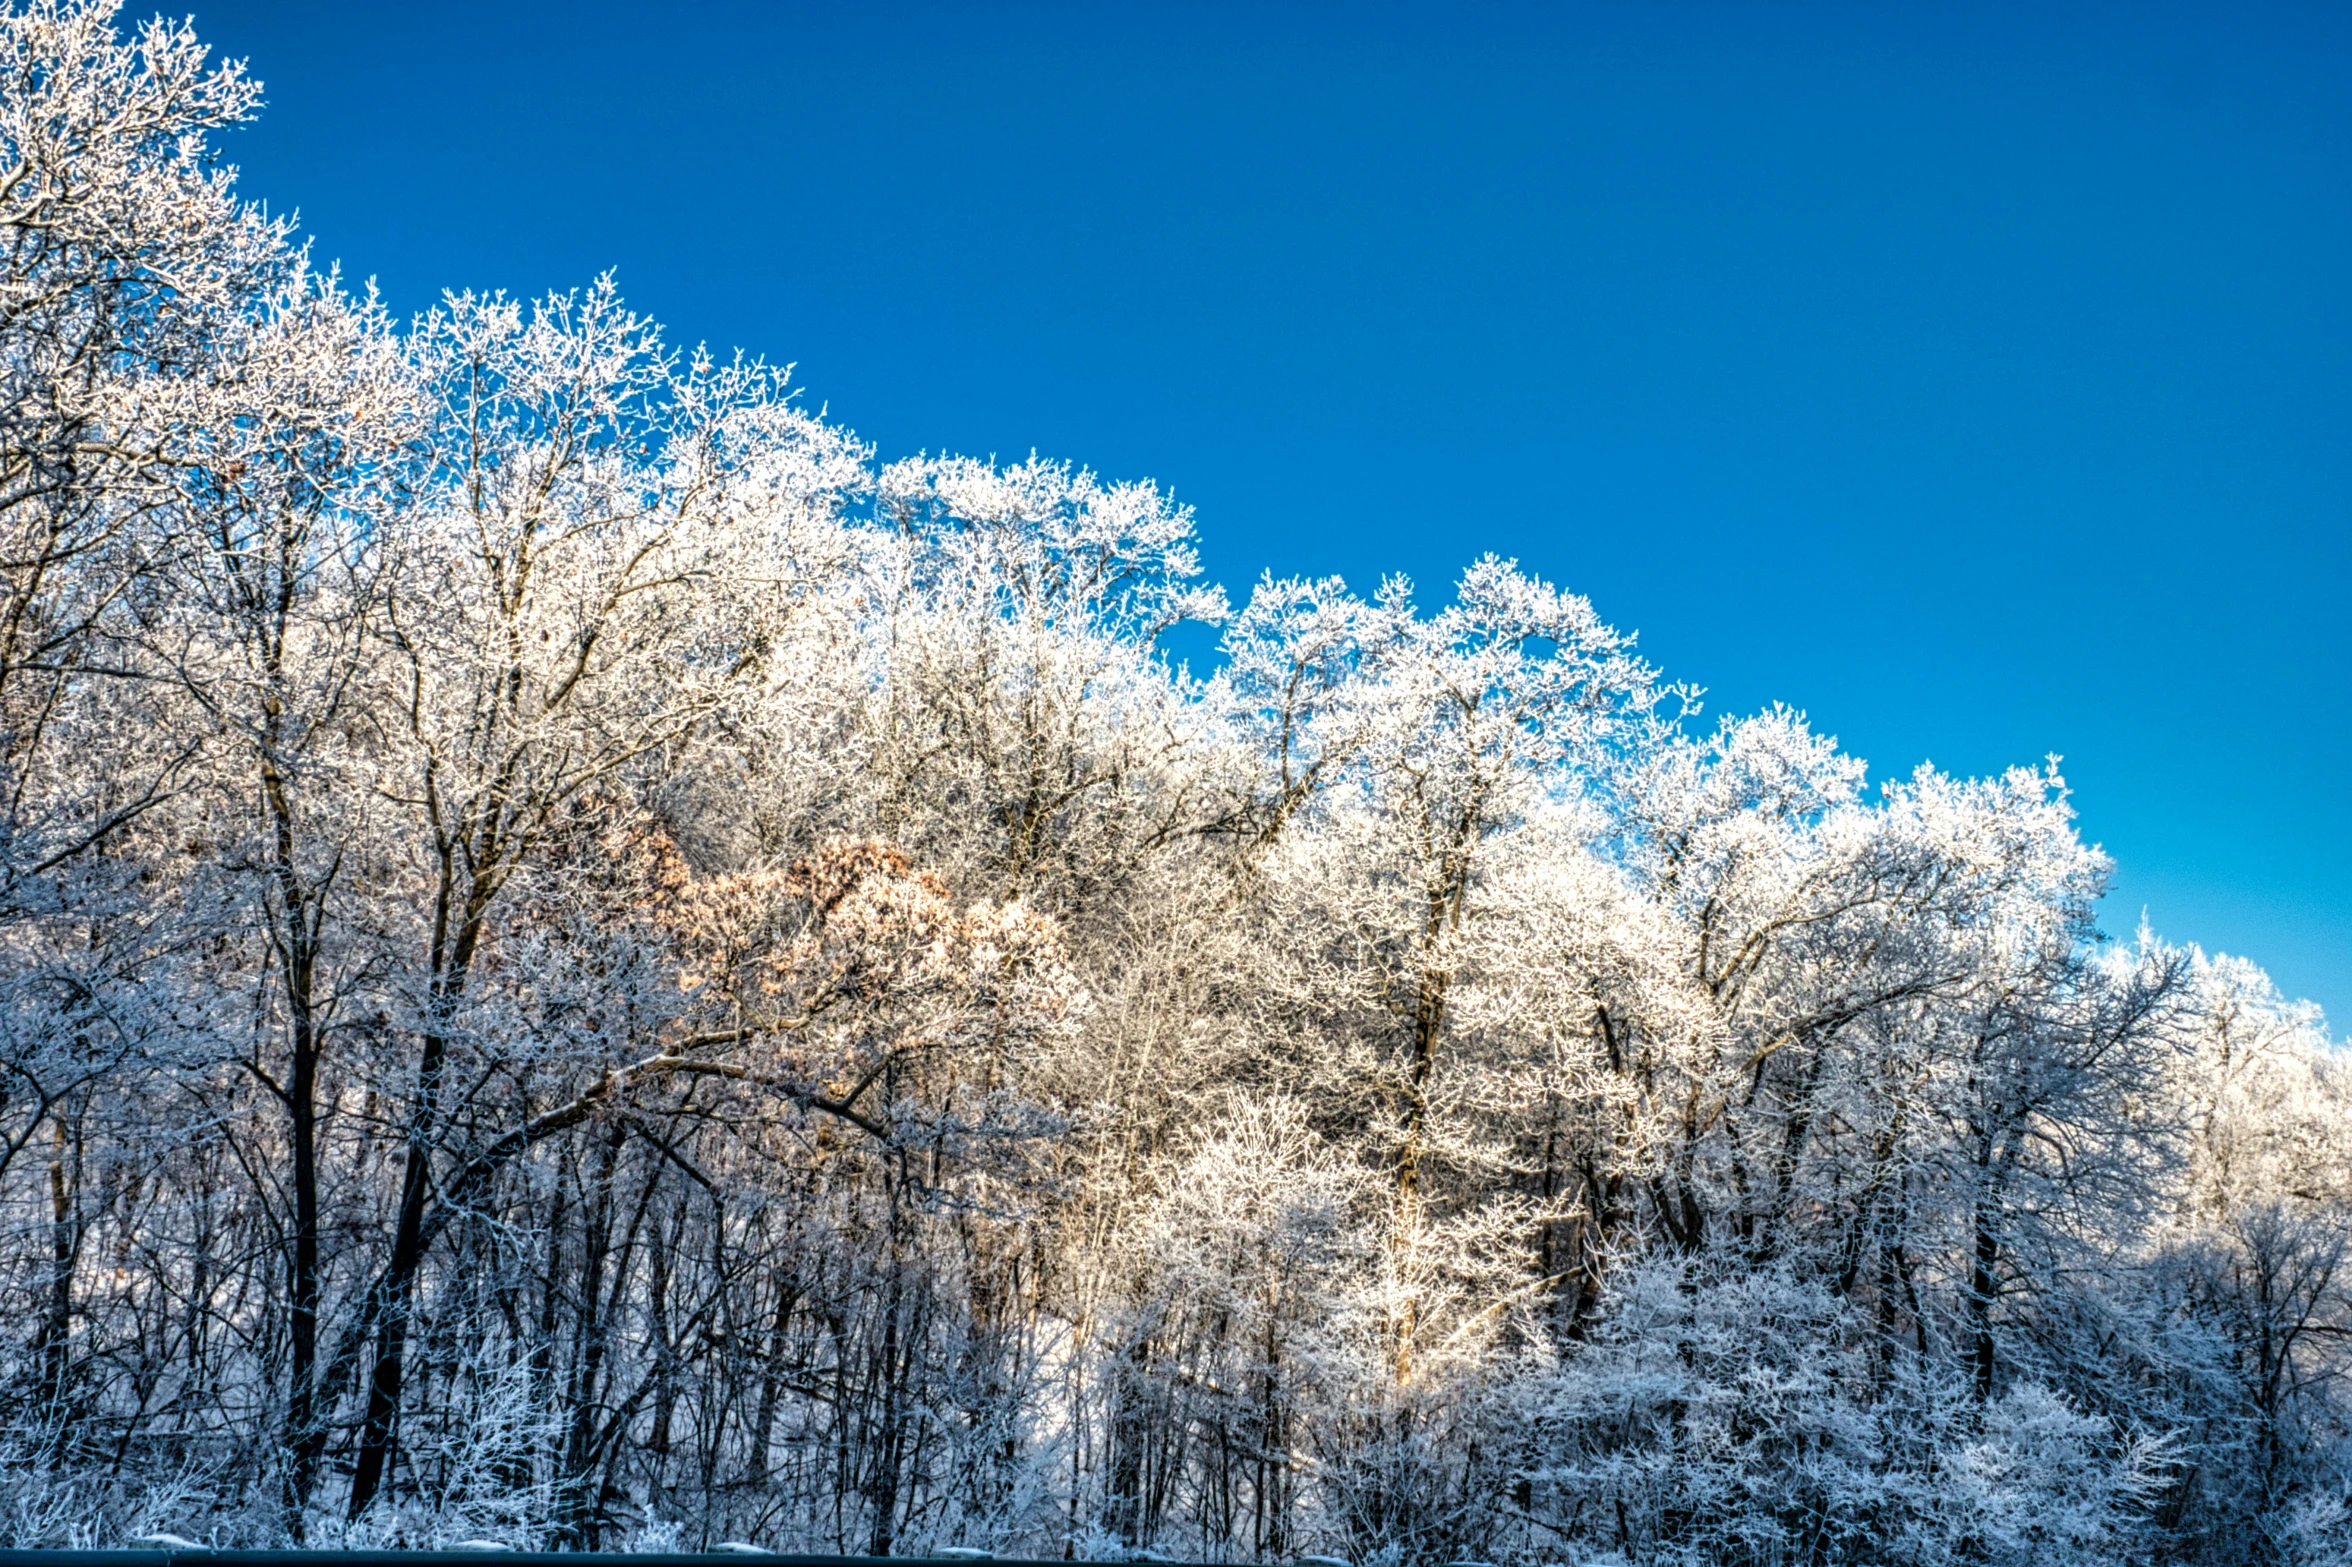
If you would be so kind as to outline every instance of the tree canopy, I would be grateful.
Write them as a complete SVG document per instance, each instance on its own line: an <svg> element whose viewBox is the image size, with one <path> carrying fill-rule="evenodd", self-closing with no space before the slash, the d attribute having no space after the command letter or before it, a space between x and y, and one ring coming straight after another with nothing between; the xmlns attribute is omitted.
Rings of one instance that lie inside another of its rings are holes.
<svg viewBox="0 0 2352 1567"><path fill-rule="evenodd" d="M2056 765L1968 781L1925 769L1882 787L1790 708L1713 720L1578 597L1489 555L1432 608L1405 581L1262 580L1238 606L1200 580L1193 514L1159 488L1044 459L883 461L762 363L676 350L603 279L532 301L460 292L404 323L237 195L207 136L256 112L255 84L167 21L124 34L104 0L20 0L0 14L0 1288L0 1534L8 1545L108 1544L162 1531L228 1544L674 1545L1372 1563L2308 1563L2352 1561L2346 1284L2352 1084L2319 1019L2246 962L2096 927L2108 862L2079 838ZM1206 674L1163 651L1187 620L1223 638Z"/></svg>

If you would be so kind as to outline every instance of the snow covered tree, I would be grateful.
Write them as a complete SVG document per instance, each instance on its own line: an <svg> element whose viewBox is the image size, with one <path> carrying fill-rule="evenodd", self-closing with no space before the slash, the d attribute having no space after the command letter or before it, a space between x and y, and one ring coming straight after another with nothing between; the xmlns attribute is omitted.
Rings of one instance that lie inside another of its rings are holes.
<svg viewBox="0 0 2352 1567"><path fill-rule="evenodd" d="M9 1544L102 1544L158 1529L225 1544L763 1545L802 1549L1381 1563L2319 1563L2352 1560L2351 1096L2326 1025L2245 961L2098 929L2108 861L2080 837L2056 765L1967 780L1924 769L1884 784L1786 707L1712 723L1584 599L1487 556L1435 607L1325 579L1262 580L1237 611L1201 577L1195 515L1162 488L1046 459L878 458L762 363L675 352L607 279L529 301L461 292L403 323L241 202L205 138L253 113L259 89L172 23L124 34L106 3L18 0L0 28L0 1302L0 1533ZM1221 628L1206 669L1168 655L1183 621Z"/></svg>

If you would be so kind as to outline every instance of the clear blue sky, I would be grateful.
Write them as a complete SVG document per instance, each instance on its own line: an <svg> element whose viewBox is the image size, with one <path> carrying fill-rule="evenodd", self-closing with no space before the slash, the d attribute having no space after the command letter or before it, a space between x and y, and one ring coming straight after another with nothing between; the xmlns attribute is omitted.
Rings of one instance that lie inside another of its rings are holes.
<svg viewBox="0 0 2352 1567"><path fill-rule="evenodd" d="M1889 776L1925 759L1967 773L2063 752L2085 829L2121 862L2111 919L2246 955L2352 1021L2352 546L2352 9L2233 4L1208 8L410 3L384 7L197 0L199 28L269 84L264 122L230 140L250 194L299 210L323 251L412 310L449 284L537 291L616 266L631 301L693 339L797 362L810 395L883 448L1057 455L1164 483L1199 509L1210 572L1240 589L1260 571L1412 574L1433 599L1470 556L1494 548L1585 594L1719 711L1789 700Z"/></svg>

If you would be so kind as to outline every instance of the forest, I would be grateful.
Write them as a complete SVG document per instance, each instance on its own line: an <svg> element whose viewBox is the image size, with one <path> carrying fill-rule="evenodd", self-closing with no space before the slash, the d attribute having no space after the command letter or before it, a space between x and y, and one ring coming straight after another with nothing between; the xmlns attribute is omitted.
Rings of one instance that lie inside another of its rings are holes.
<svg viewBox="0 0 2352 1567"><path fill-rule="evenodd" d="M1080 1560L1528 1564L2352 1562L2351 1080L2320 1019L2245 961L2098 927L2108 861L2079 835L2055 764L1969 780L1924 768L1879 784L1793 708L1716 718L1575 595L1490 555L1433 601L1405 581L1263 580L1232 598L1201 580L1193 515L1162 489L1051 460L880 459L762 362L675 349L603 279L532 300L457 291L412 321L315 263L297 231L239 197L217 144L260 94L181 22L128 23L107 0L14 0L0 31L0 1545L451 1545L1014 1554ZM1187 621L1217 640L1198 670L1165 647Z"/></svg>

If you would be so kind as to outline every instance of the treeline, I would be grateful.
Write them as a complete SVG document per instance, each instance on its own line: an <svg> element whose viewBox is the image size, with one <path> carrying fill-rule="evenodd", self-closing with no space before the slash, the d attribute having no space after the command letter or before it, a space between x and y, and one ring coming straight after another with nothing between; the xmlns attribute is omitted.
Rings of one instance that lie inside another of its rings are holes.
<svg viewBox="0 0 2352 1567"><path fill-rule="evenodd" d="M107 3L21 0L0 19L0 1525L7 1544L109 1544L160 1531L225 1544L757 1545L883 1554L964 1545L1048 1556L1718 1564L2346 1561L2347 1078L2318 1021L2246 964L2094 929L2107 863L2078 839L2054 772L1963 782L1927 770L1881 788L1789 710L1711 723L1578 599L1489 557L1433 612L1404 586L1265 580L1238 609L1198 583L1191 516L1158 491L1047 462L877 461L763 365L674 352L603 283L529 304L462 293L408 324L316 268L285 226L239 203L205 136L253 112L255 86L165 22L122 37ZM1222 628L1214 675L1174 668L1158 643L1181 620Z"/></svg>

